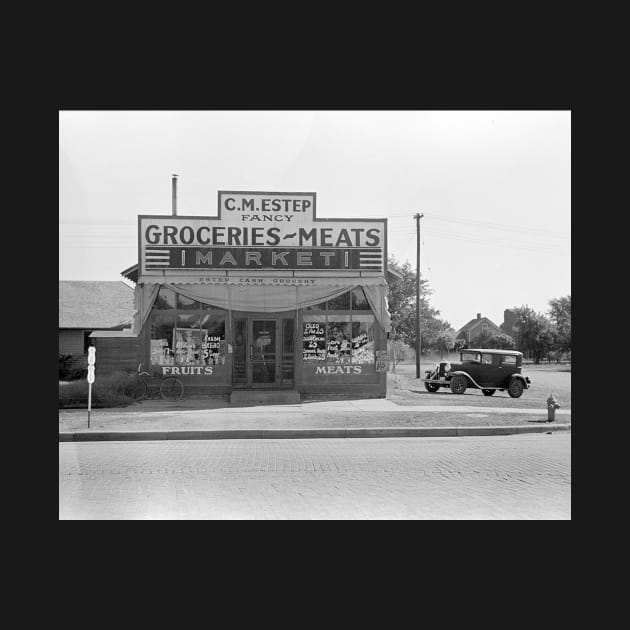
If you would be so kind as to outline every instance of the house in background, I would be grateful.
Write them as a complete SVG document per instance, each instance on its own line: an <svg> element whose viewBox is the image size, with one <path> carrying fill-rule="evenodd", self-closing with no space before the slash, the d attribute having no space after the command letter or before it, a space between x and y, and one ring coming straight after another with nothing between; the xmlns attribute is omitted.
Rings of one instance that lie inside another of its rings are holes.
<svg viewBox="0 0 630 630"><path fill-rule="evenodd" d="M83 367L87 361L87 349L92 343L90 335L96 331L120 331L114 335L128 336L132 325L134 310L134 289L122 281L59 281L59 354L73 355L72 368Z"/></svg>
<svg viewBox="0 0 630 630"><path fill-rule="evenodd" d="M471 320L456 332L456 339L461 339L465 341L468 347L474 347L475 341L482 333L492 335L499 334L503 334L503 330L488 318L486 317L482 317L480 313L477 313L476 318Z"/></svg>

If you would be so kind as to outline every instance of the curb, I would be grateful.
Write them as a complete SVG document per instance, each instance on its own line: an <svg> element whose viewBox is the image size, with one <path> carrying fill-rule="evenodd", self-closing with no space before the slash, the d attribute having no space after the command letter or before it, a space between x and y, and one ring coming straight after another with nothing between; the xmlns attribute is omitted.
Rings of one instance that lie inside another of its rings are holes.
<svg viewBox="0 0 630 630"><path fill-rule="evenodd" d="M542 433L571 430L571 424L546 423L538 426L520 425L506 426L452 427L405 427L371 428L293 429L275 429L207 430L139 431L119 431L115 432L97 431L59 432L59 442L108 441L198 440L241 439L292 439L337 438L446 437L506 435L532 433Z"/></svg>

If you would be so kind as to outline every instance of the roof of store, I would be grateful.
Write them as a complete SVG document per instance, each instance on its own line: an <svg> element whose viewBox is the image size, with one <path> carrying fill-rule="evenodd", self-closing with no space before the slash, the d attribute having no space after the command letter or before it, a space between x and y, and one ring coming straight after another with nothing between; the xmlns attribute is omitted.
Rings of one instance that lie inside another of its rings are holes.
<svg viewBox="0 0 630 630"><path fill-rule="evenodd" d="M88 336L91 338L112 338L131 337L135 337L138 335L133 334L131 330L124 329L126 330L98 330L93 332Z"/></svg>
<svg viewBox="0 0 630 630"><path fill-rule="evenodd" d="M59 281L59 328L90 329L103 329L128 328L132 324L134 312L134 292L133 288L121 281Z"/></svg>

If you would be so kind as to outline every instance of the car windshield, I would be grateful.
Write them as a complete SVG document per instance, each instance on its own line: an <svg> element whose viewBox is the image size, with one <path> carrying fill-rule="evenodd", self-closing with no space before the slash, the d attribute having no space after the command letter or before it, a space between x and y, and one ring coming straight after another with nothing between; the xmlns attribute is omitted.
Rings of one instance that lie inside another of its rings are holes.
<svg viewBox="0 0 630 630"><path fill-rule="evenodd" d="M479 353L473 352L462 352L461 355L461 360L464 361L479 361L480 357Z"/></svg>

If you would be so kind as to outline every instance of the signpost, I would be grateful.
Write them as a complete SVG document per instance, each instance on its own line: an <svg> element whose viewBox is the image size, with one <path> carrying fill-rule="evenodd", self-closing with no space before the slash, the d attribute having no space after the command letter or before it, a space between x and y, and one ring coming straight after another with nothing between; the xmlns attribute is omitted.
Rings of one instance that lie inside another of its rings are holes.
<svg viewBox="0 0 630 630"><path fill-rule="evenodd" d="M95 379L95 347L91 345L88 349L88 372L87 376L88 388L88 429L90 426L91 398L92 384Z"/></svg>
<svg viewBox="0 0 630 630"><path fill-rule="evenodd" d="M376 359L375 365L376 367L376 372L387 372L389 369L389 358L388 351L375 351Z"/></svg>

